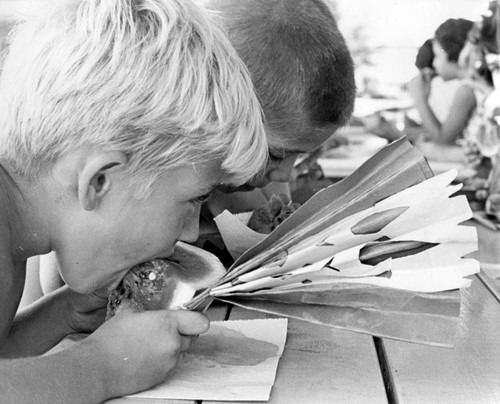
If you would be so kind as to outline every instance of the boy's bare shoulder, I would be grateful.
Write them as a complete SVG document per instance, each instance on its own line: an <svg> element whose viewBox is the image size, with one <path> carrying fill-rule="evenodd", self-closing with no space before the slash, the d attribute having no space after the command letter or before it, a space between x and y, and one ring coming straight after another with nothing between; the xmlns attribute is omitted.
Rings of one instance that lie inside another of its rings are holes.
<svg viewBox="0 0 500 404"><path fill-rule="evenodd" d="M0 283L0 346L7 335L9 331L21 299L24 287L25 271L25 262L13 262L12 258L3 246L5 236L0 232L0 277L2 280Z"/></svg>
<svg viewBox="0 0 500 404"><path fill-rule="evenodd" d="M24 287L25 275L25 261L16 262L13 257L14 247L12 244L11 222L9 215L10 211L6 205L4 197L0 198L0 301L0 343L6 337L18 307Z"/></svg>

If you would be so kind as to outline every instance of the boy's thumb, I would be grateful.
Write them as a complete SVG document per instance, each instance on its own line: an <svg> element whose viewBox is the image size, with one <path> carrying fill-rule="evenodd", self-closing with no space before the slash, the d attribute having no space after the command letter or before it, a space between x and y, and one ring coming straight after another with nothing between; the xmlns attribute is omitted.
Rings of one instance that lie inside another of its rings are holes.
<svg viewBox="0 0 500 404"><path fill-rule="evenodd" d="M185 335L196 335L204 333L209 329L210 322L207 316L201 313L192 311L183 310L179 310L171 313L172 315L176 317L178 325L178 330L180 334Z"/></svg>

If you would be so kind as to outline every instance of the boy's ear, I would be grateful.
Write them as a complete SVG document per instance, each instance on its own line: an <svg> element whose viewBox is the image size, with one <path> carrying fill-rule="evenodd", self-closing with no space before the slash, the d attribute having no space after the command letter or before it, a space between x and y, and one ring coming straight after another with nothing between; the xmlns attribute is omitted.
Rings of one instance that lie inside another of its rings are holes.
<svg viewBox="0 0 500 404"><path fill-rule="evenodd" d="M83 208L88 211L96 209L99 205L101 200L111 188L111 178L110 174L114 171L123 167L127 161L127 157L123 152L115 151L103 151L90 156L86 161L79 173L78 178L78 198Z"/></svg>

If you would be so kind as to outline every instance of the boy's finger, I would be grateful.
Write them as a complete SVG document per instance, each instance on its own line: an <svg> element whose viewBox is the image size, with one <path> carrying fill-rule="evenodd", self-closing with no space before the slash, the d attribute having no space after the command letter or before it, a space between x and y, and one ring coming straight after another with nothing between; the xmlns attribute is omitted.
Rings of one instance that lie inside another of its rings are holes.
<svg viewBox="0 0 500 404"><path fill-rule="evenodd" d="M185 335L196 335L201 334L207 331L210 325L208 318L204 314L197 312L182 310L170 312L170 314L176 318L178 325L178 330L180 334Z"/></svg>

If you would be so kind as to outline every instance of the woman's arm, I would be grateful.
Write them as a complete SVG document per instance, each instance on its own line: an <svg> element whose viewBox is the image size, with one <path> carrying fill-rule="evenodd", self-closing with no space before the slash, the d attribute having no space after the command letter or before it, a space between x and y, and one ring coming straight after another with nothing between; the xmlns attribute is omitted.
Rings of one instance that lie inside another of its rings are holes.
<svg viewBox="0 0 500 404"><path fill-rule="evenodd" d="M454 144L457 138L461 136L477 106L473 90L469 86L465 85L458 89L456 93L447 117L441 128L440 141L437 143L450 144Z"/></svg>
<svg viewBox="0 0 500 404"><path fill-rule="evenodd" d="M429 105L428 99L430 91L430 84L424 82L423 78L419 76L409 84L409 88L417 109L422 119L422 124L433 141L440 144L454 144L456 139L461 136L476 106L476 102L473 91L469 86L465 85L459 88L456 93L445 122L441 123L436 117Z"/></svg>

